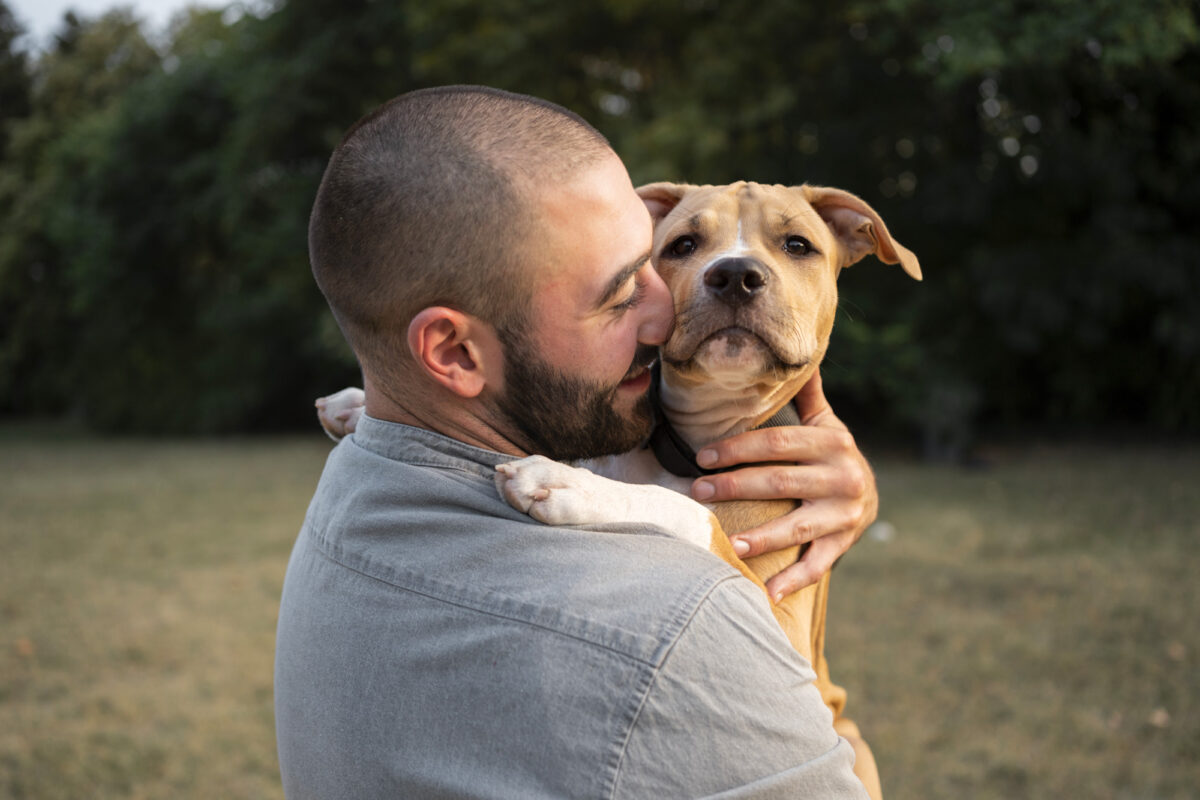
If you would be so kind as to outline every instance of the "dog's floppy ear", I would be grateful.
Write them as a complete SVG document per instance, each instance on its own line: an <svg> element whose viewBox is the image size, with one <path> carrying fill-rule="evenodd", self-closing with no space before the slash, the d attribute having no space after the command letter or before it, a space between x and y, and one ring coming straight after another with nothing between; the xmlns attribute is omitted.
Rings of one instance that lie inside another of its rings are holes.
<svg viewBox="0 0 1200 800"><path fill-rule="evenodd" d="M660 221L675 208L683 197L690 191L696 187L689 184L679 184L668 182L657 182L640 186L635 190L647 207L655 224Z"/></svg>
<svg viewBox="0 0 1200 800"><path fill-rule="evenodd" d="M880 260L888 264L899 263L907 274L917 280L922 280L922 275L917 257L909 250L893 239L879 215L862 199L846 191L834 188L804 185L800 188L808 201L834 233L842 247L843 258L840 267L846 267L873 253Z"/></svg>

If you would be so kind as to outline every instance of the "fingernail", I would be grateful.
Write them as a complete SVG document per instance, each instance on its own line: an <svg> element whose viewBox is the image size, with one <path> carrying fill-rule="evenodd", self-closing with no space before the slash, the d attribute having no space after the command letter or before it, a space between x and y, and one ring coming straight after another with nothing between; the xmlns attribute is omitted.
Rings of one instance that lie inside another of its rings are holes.
<svg viewBox="0 0 1200 800"><path fill-rule="evenodd" d="M745 541L740 539L734 539L732 543L735 554L740 557L746 555L750 548L749 544Z"/></svg>
<svg viewBox="0 0 1200 800"><path fill-rule="evenodd" d="M782 592L777 592L773 597L773 601L776 605L781 602L784 596Z"/></svg>
<svg viewBox="0 0 1200 800"><path fill-rule="evenodd" d="M693 486L693 496L698 500L704 500L712 497L715 493L715 489L713 485L706 481L700 481Z"/></svg>
<svg viewBox="0 0 1200 800"><path fill-rule="evenodd" d="M717 454L715 450L711 449L705 449L696 454L696 460L697 464L703 467L707 467L716 463L717 459Z"/></svg>

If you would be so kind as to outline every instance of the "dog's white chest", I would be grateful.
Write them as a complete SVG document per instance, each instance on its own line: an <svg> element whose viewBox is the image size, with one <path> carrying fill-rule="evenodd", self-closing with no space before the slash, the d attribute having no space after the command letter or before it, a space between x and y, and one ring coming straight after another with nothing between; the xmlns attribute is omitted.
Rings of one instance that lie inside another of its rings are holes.
<svg viewBox="0 0 1200 800"><path fill-rule="evenodd" d="M649 448L640 448L629 452L613 456L608 456L576 462L576 466L581 467L601 476L627 483L655 485L664 487L685 495L689 494L692 480L671 474L663 469Z"/></svg>

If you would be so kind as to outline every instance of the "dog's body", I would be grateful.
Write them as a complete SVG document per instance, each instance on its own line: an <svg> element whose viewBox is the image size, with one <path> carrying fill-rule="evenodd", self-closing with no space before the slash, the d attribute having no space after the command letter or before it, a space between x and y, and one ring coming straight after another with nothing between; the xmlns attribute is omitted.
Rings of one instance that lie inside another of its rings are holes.
<svg viewBox="0 0 1200 800"><path fill-rule="evenodd" d="M915 279L922 277L916 256L892 240L880 217L859 198L837 189L734 184L725 187L654 184L638 189L655 219L654 264L675 297L676 329L662 349L658 404L678 450L695 452L715 441L759 426L785 408L815 372L827 347L837 305L836 279L840 270L872 252L885 263L899 263ZM496 483L510 503L543 521L562 525L627 520L656 523L714 552L759 585L798 560L796 547L741 561L726 537L782 515L796 506L791 501L738 501L713 504L710 516L687 497L693 478L704 471L670 473L662 465L668 461L657 449L645 448L627 454L584 462L587 472L536 457L502 466ZM831 682L823 650L829 574L819 582L781 600L772 610L794 647L812 663L823 699L833 712L836 728L856 746L856 771L874 798L881 796L874 760L853 723L841 716L846 693ZM669 494L629 483L669 488Z"/></svg>
<svg viewBox="0 0 1200 800"><path fill-rule="evenodd" d="M837 306L836 280L841 269L872 253L886 263L899 263L912 278L922 278L916 256L891 238L882 220L864 201L846 192L829 188L768 186L744 182L724 186L648 185L638 190L655 220L654 263L673 295L677 326L662 350L657 403L662 415L652 440L657 446L584 462L577 468L536 456L498 466L497 489L511 505L548 524L635 522L655 524L696 545L709 549L766 591L764 582L798 560L798 546L744 560L737 557L727 537L787 513L797 505L791 501L731 501L704 507L687 497L693 478L703 473L688 457L710 443L776 419L815 372L827 348ZM772 611L795 648L812 664L822 697L833 713L836 729L855 746L857 773L875 800L881 796L874 759L853 722L841 715L847 695L831 681L823 647L829 574L820 581L771 605ZM318 401L322 423L335 438L352 428L364 402L361 390L349 389ZM667 463L684 466L674 474L663 467Z"/></svg>

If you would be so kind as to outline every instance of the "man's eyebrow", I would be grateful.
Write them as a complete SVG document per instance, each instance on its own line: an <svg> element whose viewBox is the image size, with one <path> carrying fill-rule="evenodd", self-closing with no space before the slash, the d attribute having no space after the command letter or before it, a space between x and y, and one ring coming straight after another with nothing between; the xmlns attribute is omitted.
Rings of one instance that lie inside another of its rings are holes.
<svg viewBox="0 0 1200 800"><path fill-rule="evenodd" d="M624 266L620 270L607 284L603 292L595 304L595 308L600 309L616 296L623 285L650 260L652 251L648 251L636 259Z"/></svg>

